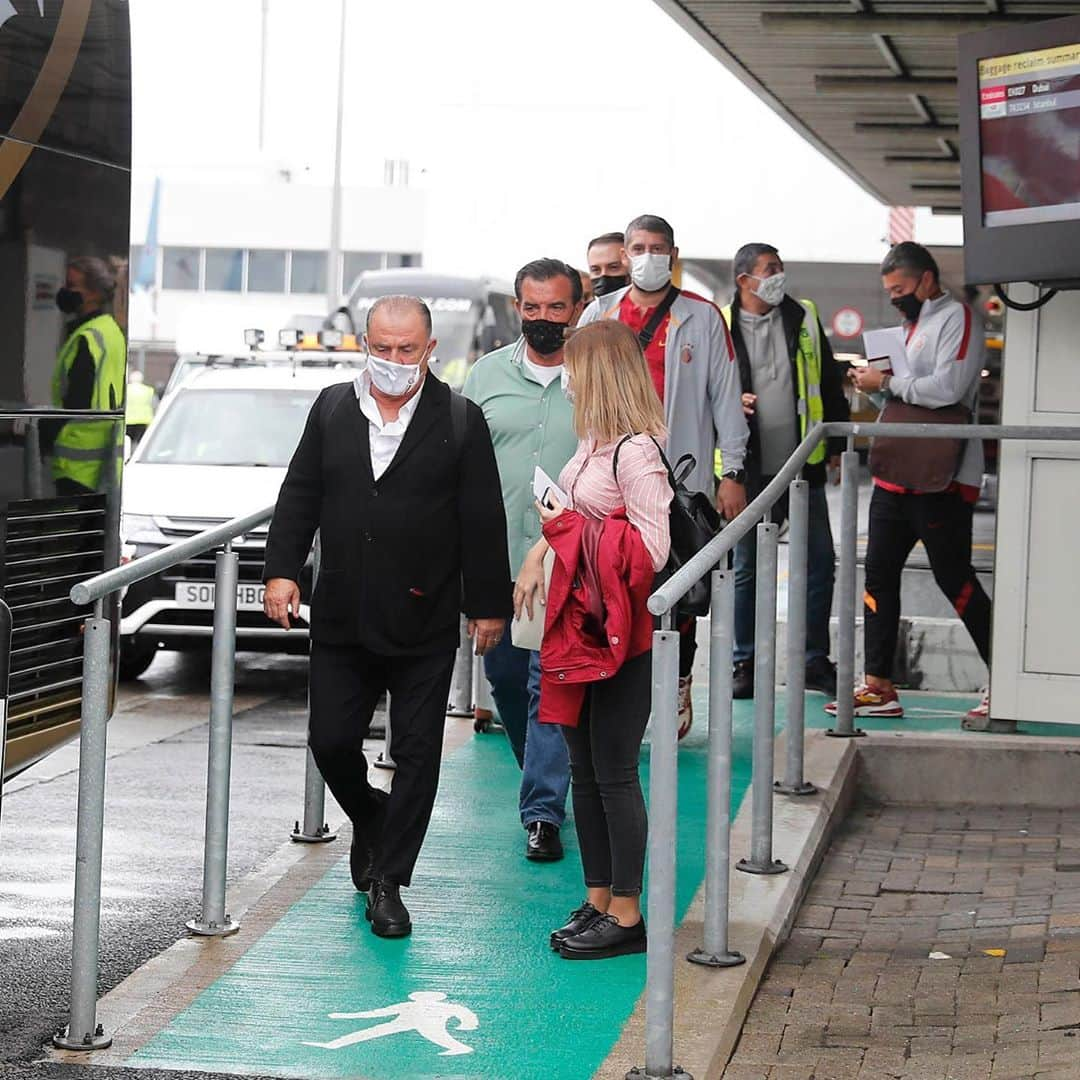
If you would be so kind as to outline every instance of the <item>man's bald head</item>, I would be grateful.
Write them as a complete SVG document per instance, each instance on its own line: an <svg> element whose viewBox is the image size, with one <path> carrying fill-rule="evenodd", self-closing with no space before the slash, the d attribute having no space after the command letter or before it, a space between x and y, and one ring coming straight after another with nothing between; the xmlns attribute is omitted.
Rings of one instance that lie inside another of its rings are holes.
<svg viewBox="0 0 1080 1080"><path fill-rule="evenodd" d="M432 331L432 320L430 311L426 303L418 297L402 294L393 294L385 296L378 297L368 310L366 319L365 330L370 333L374 316L381 311L395 320L410 314L420 316L427 336L430 338Z"/></svg>

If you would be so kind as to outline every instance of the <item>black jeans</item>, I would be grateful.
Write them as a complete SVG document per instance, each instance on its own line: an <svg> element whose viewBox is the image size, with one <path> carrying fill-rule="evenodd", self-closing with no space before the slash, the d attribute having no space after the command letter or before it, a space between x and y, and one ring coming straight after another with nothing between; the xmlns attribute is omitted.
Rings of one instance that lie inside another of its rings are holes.
<svg viewBox="0 0 1080 1080"><path fill-rule="evenodd" d="M376 875L407 887L430 820L439 779L446 708L455 654L381 657L359 646L339 646L313 642L311 646L309 745L325 781L361 836L369 829L381 810L368 781L368 764L362 748L378 701L383 692L389 692L393 759L396 766L390 798L387 804L375 865Z"/></svg>
<svg viewBox="0 0 1080 1080"><path fill-rule="evenodd" d="M574 813L586 887L609 888L615 896L638 896L642 890L648 820L638 771L641 741L649 718L651 699L651 652L646 652L626 662L611 680L590 684L577 728L563 727L570 759Z"/></svg>
<svg viewBox="0 0 1080 1080"><path fill-rule="evenodd" d="M865 566L865 668L868 675L891 679L899 628L901 578L906 559L918 540L924 545L936 582L966 626L984 662L990 663L991 602L976 576L971 560L973 506L954 493L924 494L898 494L875 486L869 510L869 535Z"/></svg>

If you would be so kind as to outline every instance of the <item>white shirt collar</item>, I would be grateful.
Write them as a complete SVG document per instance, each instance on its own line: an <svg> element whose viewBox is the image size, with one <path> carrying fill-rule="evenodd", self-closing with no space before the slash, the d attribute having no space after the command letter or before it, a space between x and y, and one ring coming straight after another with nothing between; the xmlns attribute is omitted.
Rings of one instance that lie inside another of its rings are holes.
<svg viewBox="0 0 1080 1080"><path fill-rule="evenodd" d="M422 380L419 389L400 407L397 419L389 422L384 421L377 403L371 393L371 383L370 374L365 367L354 377L353 386L361 412L380 432L385 430L389 433L403 432L407 427L416 409L423 390L424 381Z"/></svg>

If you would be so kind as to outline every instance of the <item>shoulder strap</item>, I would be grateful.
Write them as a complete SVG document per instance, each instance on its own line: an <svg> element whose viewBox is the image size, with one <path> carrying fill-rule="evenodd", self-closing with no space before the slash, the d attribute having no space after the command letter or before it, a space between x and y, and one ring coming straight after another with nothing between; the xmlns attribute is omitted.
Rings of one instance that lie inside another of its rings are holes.
<svg viewBox="0 0 1080 1080"><path fill-rule="evenodd" d="M663 449L656 438L650 435L649 437L656 447L667 472L672 491L677 491L681 480L694 468L694 460L692 455L686 454L678 460L680 465L689 458L689 466L685 471L682 477L677 477ZM613 473L617 486L618 482L617 469L619 454L623 445L636 435L627 435L622 438L617 445L613 457Z"/></svg>
<svg viewBox="0 0 1080 1080"><path fill-rule="evenodd" d="M467 400L463 395L451 390L450 410L453 442L455 458L460 458L464 446L467 421Z"/></svg>
<svg viewBox="0 0 1080 1080"><path fill-rule="evenodd" d="M658 305L647 323L639 333L638 339L643 351L651 344L652 340L663 321L668 314L675 300L680 294L680 290L672 284L668 292Z"/></svg>

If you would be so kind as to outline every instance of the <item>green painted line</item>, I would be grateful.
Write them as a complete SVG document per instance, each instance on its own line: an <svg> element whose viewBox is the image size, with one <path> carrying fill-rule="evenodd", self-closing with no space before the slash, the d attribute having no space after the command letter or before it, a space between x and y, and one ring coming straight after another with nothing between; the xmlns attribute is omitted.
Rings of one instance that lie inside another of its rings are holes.
<svg viewBox="0 0 1080 1080"><path fill-rule="evenodd" d="M434 817L412 887L403 894L412 912L415 930L409 940L383 941L370 934L361 897L353 890L344 858L226 973L129 1060L131 1066L299 1077L404 1078L451 1077L578 1080L591 1076L611 1051L644 986L644 955L592 962L564 961L548 948L548 935L584 897L580 861L571 823L563 830L567 857L558 864L532 865L523 858L524 834L516 815L520 774L503 737L477 737L447 757ZM697 729L680 754L678 910L681 918L702 880L704 866L705 783L704 696L700 697ZM331 1020L329 1013L366 1013L400 1005L461 1006L476 1016L476 1028L463 1012L450 1019L445 1029L472 1052L451 1055L412 1030L391 1033L334 1050L308 1045L395 1023L393 1015ZM737 772L732 801L738 806L749 779L748 763ZM446 993L446 1001L414 1001L409 994ZM647 748L641 774L647 791Z"/></svg>

